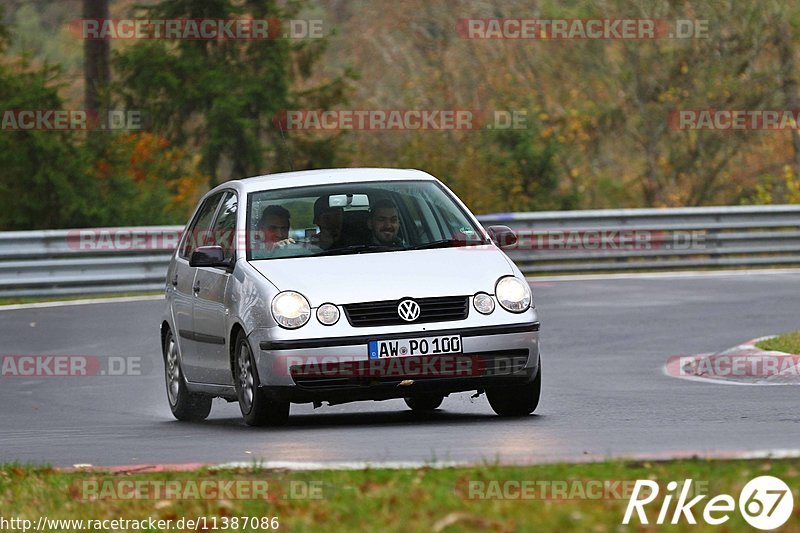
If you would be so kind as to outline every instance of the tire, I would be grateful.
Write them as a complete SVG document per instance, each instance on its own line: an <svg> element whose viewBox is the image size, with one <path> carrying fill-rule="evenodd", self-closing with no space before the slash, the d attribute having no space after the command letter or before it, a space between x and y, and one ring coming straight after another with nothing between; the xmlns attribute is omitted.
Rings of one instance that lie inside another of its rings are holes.
<svg viewBox="0 0 800 533"><path fill-rule="evenodd" d="M507 417L516 417L529 415L534 412L538 405L540 399L541 389L541 360L539 360L539 366L536 377L531 382L520 385L516 385L493 388L486 391L489 404L497 415Z"/></svg>
<svg viewBox="0 0 800 533"><path fill-rule="evenodd" d="M241 412L246 424L252 426L279 426L285 424L288 420L290 406L289 402L269 400L261 388L253 355L244 333L240 332L236 340L234 356L234 378L237 396Z"/></svg>
<svg viewBox="0 0 800 533"><path fill-rule="evenodd" d="M438 408L441 404L443 402L444 396L440 395L425 395L421 396L406 397L404 400L407 405L412 411L419 412L429 412Z"/></svg>
<svg viewBox="0 0 800 533"><path fill-rule="evenodd" d="M172 331L168 330L162 347L165 366L165 376L168 402L173 415L179 421L201 421L207 418L211 410L212 398L205 395L190 392L187 387L185 379L180 364L180 359L177 346Z"/></svg>

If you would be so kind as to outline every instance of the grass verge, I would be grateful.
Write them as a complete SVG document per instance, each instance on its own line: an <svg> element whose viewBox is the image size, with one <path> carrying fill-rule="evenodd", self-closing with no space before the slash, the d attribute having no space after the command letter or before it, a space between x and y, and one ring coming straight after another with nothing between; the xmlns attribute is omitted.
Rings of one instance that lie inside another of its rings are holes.
<svg viewBox="0 0 800 533"><path fill-rule="evenodd" d="M710 497L725 493L737 500L745 484L754 477L772 474L787 483L794 493L795 509L784 530L800 530L800 499L796 490L800 485L800 459L732 461L694 459L663 462L616 461L587 464L562 464L510 467L489 465L463 468L341 471L291 471L254 469L155 473L60 472L52 469L10 465L0 467L0 506L3 518L26 518L36 524L39 518L97 520L132 519L172 520L169 530L176 531L177 520L205 518L209 530L215 518L219 530L226 518L231 525L234 517L278 518L280 530L391 531L618 531L635 479L652 479L659 483L661 494L645 508L653 530L663 527L652 525L659 513L669 481L693 479L694 495L708 495L692 511L699 525L689 525L684 518L679 525L666 528L675 531L719 530L703 523L703 510ZM753 531L736 509L721 531ZM216 496L212 487L222 490L225 482L236 482L234 491ZM672 516L679 495L673 493L668 516ZM263 527L244 527L239 523L238 531L265 531ZM634 517L631 529L642 527ZM62 531L78 531L74 524ZM198 498L200 490L212 490ZM52 523L47 530L59 530Z"/></svg>
<svg viewBox="0 0 800 533"><path fill-rule="evenodd" d="M772 350L779 351L791 354L800 354L800 331L795 331L793 332L785 333L772 338L761 341L755 344L757 347L764 350Z"/></svg>

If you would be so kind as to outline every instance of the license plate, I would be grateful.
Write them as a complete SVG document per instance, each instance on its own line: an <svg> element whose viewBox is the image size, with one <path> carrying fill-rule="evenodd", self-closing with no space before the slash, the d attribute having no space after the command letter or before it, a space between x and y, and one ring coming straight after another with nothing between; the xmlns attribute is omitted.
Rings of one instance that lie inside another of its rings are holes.
<svg viewBox="0 0 800 533"><path fill-rule="evenodd" d="M390 340L380 341L382 340L369 341L369 359L382 359L396 357L403 357L460 353L462 352L460 335Z"/></svg>

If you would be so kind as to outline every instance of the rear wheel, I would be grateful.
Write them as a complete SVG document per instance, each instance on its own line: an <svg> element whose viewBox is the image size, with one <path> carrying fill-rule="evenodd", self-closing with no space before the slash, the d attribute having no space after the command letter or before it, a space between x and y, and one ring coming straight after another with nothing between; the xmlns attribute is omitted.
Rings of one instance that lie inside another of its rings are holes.
<svg viewBox="0 0 800 533"><path fill-rule="evenodd" d="M241 412L246 423L251 426L276 426L285 424L288 419L290 406L288 402L276 401L268 399L260 387L260 383L253 355L244 333L240 332L237 338L235 346L235 357L234 366L236 391Z"/></svg>
<svg viewBox="0 0 800 533"><path fill-rule="evenodd" d="M186 421L201 421L207 418L211 410L212 398L208 396L189 392L180 364L177 344L171 331L167 331L164 342L163 351L165 363L165 374L168 400L172 413L177 420Z"/></svg>
<svg viewBox="0 0 800 533"><path fill-rule="evenodd" d="M405 402L410 409L416 412L428 412L437 409L443 401L444 397L441 395L423 395L404 398Z"/></svg>
<svg viewBox="0 0 800 533"><path fill-rule="evenodd" d="M534 412L538 405L540 399L541 389L541 360L539 360L539 366L536 377L531 382L519 385L506 386L487 389L486 394L491 407L497 415L504 416L525 416Z"/></svg>

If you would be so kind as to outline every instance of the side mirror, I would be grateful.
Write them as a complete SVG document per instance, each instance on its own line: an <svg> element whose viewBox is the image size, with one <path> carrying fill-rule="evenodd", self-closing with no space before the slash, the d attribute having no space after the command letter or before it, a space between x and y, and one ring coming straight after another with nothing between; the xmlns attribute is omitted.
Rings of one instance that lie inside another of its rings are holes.
<svg viewBox="0 0 800 533"><path fill-rule="evenodd" d="M204 246L194 249L190 257L189 263L191 267L206 267L229 268L231 265L230 261L225 259L224 254L224 249L220 246Z"/></svg>
<svg viewBox="0 0 800 533"><path fill-rule="evenodd" d="M517 237L514 231L508 227L503 225L495 225L487 228L490 238L501 248L507 248L517 244Z"/></svg>

